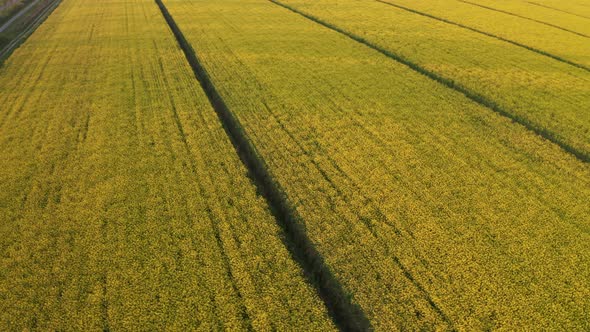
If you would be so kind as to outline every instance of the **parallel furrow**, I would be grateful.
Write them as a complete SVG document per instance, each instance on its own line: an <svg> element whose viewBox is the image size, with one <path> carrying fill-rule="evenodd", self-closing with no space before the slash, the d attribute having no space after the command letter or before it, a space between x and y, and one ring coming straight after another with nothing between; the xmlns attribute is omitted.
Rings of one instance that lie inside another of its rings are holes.
<svg viewBox="0 0 590 332"><path fill-rule="evenodd" d="M531 18L517 14L483 5L468 1L464 0L456 0L458 1L475 6L490 10L509 15L520 18L526 20L541 24L554 28L567 32L575 34L583 37L590 38L588 35L581 33L568 29L562 27L554 24Z"/></svg>
<svg viewBox="0 0 590 332"><path fill-rule="evenodd" d="M550 6L541 4L534 2L527 1L527 3L529 3L533 5L541 7L546 8L564 13L576 16L583 18L590 19L590 17L567 11Z"/></svg>
<svg viewBox="0 0 590 332"><path fill-rule="evenodd" d="M585 66L566 59L564 58L530 46L490 33L484 31L442 18L422 12L406 7L388 1L380 0L374 0L377 2L387 5L419 15L433 19L478 33L511 44L559 61L590 72L590 67ZM589 38L588 36L573 32L587 38ZM462 2L473 4L468 2L464 1Z"/></svg>
<svg viewBox="0 0 590 332"><path fill-rule="evenodd" d="M364 331L371 329L369 320L358 306L354 305L328 267L323 263L323 259L317 251L298 221L300 217L287 200L280 185L274 181L267 168L264 161L253 146L237 119L228 108L209 77L205 68L201 65L195 52L185 38L165 6L161 0L155 0L184 52L198 79L220 119L238 154L254 178L259 189L272 208L278 222L285 230L287 236L294 247L290 247L293 256L297 258L305 272L311 276L320 295L337 325L343 330Z"/></svg>
<svg viewBox="0 0 590 332"><path fill-rule="evenodd" d="M538 135L552 142L581 161L586 162L590 162L590 155L573 147L550 131L526 120L526 119L511 112L501 107L494 101L470 89L466 88L452 80L427 69L410 60L381 47L359 36L338 27L314 16L301 11L293 7L276 0L267 0L300 15L327 28L337 32L378 52L391 59L403 64L425 76L446 86L462 94L473 101L492 110L497 113L512 120Z"/></svg>

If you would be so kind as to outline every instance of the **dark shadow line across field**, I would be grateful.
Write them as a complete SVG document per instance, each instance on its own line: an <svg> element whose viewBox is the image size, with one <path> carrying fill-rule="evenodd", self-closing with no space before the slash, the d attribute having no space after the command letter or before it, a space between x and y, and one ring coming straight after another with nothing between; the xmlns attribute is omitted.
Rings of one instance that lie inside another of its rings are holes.
<svg viewBox="0 0 590 332"><path fill-rule="evenodd" d="M453 80L442 76L419 65L401 56L368 41L362 37L356 35L330 23L324 21L318 18L275 0L267 0L275 4L291 11L327 28L343 35L376 51L389 58L404 65L421 74L462 94L476 103L489 109L501 115L522 126L528 130L560 147L564 151L581 161L585 163L590 162L590 154L579 150L569 144L558 137L552 132L533 123L515 114L510 113L495 102L480 94L454 82Z"/></svg>
<svg viewBox="0 0 590 332"><path fill-rule="evenodd" d="M437 303L433 299L432 297L424 287L411 273L409 268L405 266L397 256L393 255L391 257L394 263L400 270L404 275L409 282L416 288L421 295L435 312L440 316L440 318L455 330L453 322ZM316 20L311 17L277 1L269 0L271 2L286 9L287 9L314 21ZM376 236L374 231L370 225L366 225L370 233L374 236ZM316 21L318 23L324 25L323 23ZM395 233L399 232L397 229ZM337 164L335 168L338 168ZM321 174L323 172L320 170ZM339 190L335 188L337 191Z"/></svg>
<svg viewBox="0 0 590 332"><path fill-rule="evenodd" d="M457 1L489 10L516 17L522 19L545 25L554 28L570 33L587 38L590 38L590 36L571 30L562 27L554 24L535 19L524 16L518 14L503 10L483 5L464 0L457 0Z"/></svg>
<svg viewBox="0 0 590 332"><path fill-rule="evenodd" d="M374 0L374 1L387 5L422 16L465 29L474 32L517 46L536 53L573 66L590 72L590 67L565 59L561 57L536 48L499 36L493 34L485 31L474 28L455 22L429 14L422 12L387 1L379 0ZM457 0L462 2L469 3L461 0ZM590 37L583 35L583 37L590 38Z"/></svg>
<svg viewBox="0 0 590 332"><path fill-rule="evenodd" d="M330 270L308 236L301 222L301 218L286 197L282 188L272 177L268 170L265 162L251 142L235 115L230 111L211 80L206 70L201 64L193 48L188 42L161 0L155 0L193 70L196 78L200 83L222 124L224 129L240 158L247 168L250 176L259 191L268 203L278 223L284 231L286 239L286 245L292 256L302 268L307 278L315 287L327 308L330 315L337 327L345 331L364 331L373 330L370 322L360 307L352 302L350 297Z"/></svg>
<svg viewBox="0 0 590 332"><path fill-rule="evenodd" d="M590 19L590 17L567 11L553 7L546 5L540 4L535 2L527 1L527 3L537 6L549 9L560 12L575 16L587 19Z"/></svg>

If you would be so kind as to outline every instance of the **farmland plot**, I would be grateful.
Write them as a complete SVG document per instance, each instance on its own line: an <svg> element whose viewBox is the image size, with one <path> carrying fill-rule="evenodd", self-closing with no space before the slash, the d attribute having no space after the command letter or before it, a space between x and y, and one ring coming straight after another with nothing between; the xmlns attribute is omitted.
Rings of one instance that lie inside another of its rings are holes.
<svg viewBox="0 0 590 332"><path fill-rule="evenodd" d="M565 28L558 25L540 20L528 19L495 9L495 5L488 6L482 3L459 0L428 1L424 0L413 1L404 0L384 0L382 1L399 7L393 7L392 10L399 10L404 8L445 20L508 40L533 49L585 67L590 71L590 33L586 34ZM590 22L586 22L588 26Z"/></svg>
<svg viewBox="0 0 590 332"><path fill-rule="evenodd" d="M547 8L556 11L566 13L585 18L590 18L590 4L586 1L581 0L575 1L569 1L565 2L558 0L531 0L526 2L537 6Z"/></svg>
<svg viewBox="0 0 590 332"><path fill-rule="evenodd" d="M334 330L325 307L282 242L283 234L247 174L155 3L147 0L102 1L67 0L0 69L0 304L0 327L7 330L195 330L272 330Z"/></svg>
<svg viewBox="0 0 590 332"><path fill-rule="evenodd" d="M260 0L224 0L208 1L164 0L166 6L191 45L229 109L233 111L295 211L315 245L355 303L362 307L376 330L459 329L463 330L504 329L589 329L590 291L590 171L588 165L527 129L371 49L271 2ZM549 72L542 85L556 78L571 77L572 102L583 100L584 72L531 55ZM359 2L371 16L347 17L355 25L368 18L379 24L362 30L380 32L385 25L365 2ZM416 35L403 44L419 52ZM430 24L416 28L417 34L429 34ZM350 3L342 0L339 12L347 12ZM391 19L384 5L378 13ZM504 47L491 40L492 49ZM539 90L541 82L528 82ZM453 67L434 62L437 68ZM305 9L317 8L307 3ZM438 50L437 56L449 54ZM440 46L434 41L431 50Z"/></svg>
<svg viewBox="0 0 590 332"><path fill-rule="evenodd" d="M456 26L373 1L331 0L310 1L304 0L289 0L281 2L334 26L399 59L417 67L418 71L434 76L488 106L528 127L577 155L583 160L590 161L590 112L585 111L590 103L590 72L561 62L500 40Z"/></svg>
<svg viewBox="0 0 590 332"><path fill-rule="evenodd" d="M469 2L514 15L530 20L535 20L560 27L583 35L590 36L590 16L587 18L574 12L575 8L569 11L563 11L546 6L538 1L504 1L482 0L469 0ZM572 2L568 2L568 6L572 6Z"/></svg>

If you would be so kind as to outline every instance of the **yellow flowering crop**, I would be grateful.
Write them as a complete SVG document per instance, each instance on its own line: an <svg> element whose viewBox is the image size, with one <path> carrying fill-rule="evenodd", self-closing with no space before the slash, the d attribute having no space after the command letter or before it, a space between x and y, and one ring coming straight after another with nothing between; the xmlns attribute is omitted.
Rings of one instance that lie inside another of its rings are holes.
<svg viewBox="0 0 590 332"><path fill-rule="evenodd" d="M502 40L428 17L372 0L320 0L316 1L300 0L279 1L360 38L417 66L420 70L442 78L448 83L468 92L488 106L498 108L499 112L509 116L578 155L585 161L590 161L590 112L586 112L590 102L590 39L542 25L528 29L533 23L509 15L505 22L494 18L501 14L458 1L456 6L449 1L429 1L383 0L387 2L400 4L468 26L550 52L557 46L563 53L555 54L587 67L583 69ZM473 18L460 10L465 7L471 10ZM574 40L569 44L564 44L568 40ZM520 19L520 26L514 23Z"/></svg>
<svg viewBox="0 0 590 332"><path fill-rule="evenodd" d="M326 309L283 244L282 233L264 199L260 198L171 32L155 2L147 0L64 0L52 15L0 69L0 330L109 330L113 331L154 330L334 330Z"/></svg>
<svg viewBox="0 0 590 332"><path fill-rule="evenodd" d="M300 222L351 298L364 310L376 330L556 330L584 330L590 328L590 178L589 166L539 135L349 37L268 0L164 0L166 6L219 91L301 218ZM290 4L385 45L396 39L407 56L424 56L423 64L452 74L458 80L470 75L476 80L485 72L494 77L480 81L493 96L509 93L504 79L522 71L530 89L520 93L537 93L536 101L505 99L505 103L567 104L585 98L585 74L571 66L533 54L519 63L498 63L490 68L481 62L471 62L455 39L465 40L462 30L438 32L438 23L430 24L405 13L400 14L385 5L363 1L312 1L288 0ZM481 45L512 54L513 50L473 35L472 51L495 62L503 61L502 54L475 47ZM563 79L571 93L555 100L552 94L567 88L552 80ZM562 131L574 140L587 137L581 132ZM543 68L549 75L536 75L531 66ZM565 107L562 113L574 116L579 110ZM521 55L519 47L513 55L515 60ZM442 60L456 57L457 63ZM550 92L543 96L541 86Z"/></svg>

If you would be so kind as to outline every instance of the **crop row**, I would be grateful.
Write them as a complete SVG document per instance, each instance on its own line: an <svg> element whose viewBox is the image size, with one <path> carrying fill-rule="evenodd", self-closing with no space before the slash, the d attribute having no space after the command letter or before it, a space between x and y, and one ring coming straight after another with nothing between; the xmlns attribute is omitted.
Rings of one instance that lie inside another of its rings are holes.
<svg viewBox="0 0 590 332"><path fill-rule="evenodd" d="M249 330L334 330L324 305L283 243L283 233L255 188L154 1L146 0L64 0L55 12L0 69L0 251L0 326L8 330L40 329L45 330Z"/></svg>
<svg viewBox="0 0 590 332"><path fill-rule="evenodd" d="M565 30L579 35L590 36L590 32L589 19L579 16L550 8L539 3L523 1L500 2L488 0L469 0L468 3L512 16L521 18L526 21L530 21ZM520 24L528 25L527 23L520 21ZM538 26L534 24L530 28Z"/></svg>
<svg viewBox="0 0 590 332"><path fill-rule="evenodd" d="M424 1L392 0L384 0L384 2L412 10L479 30L504 39L514 42L575 64L580 65L590 70L590 33L586 34L572 30L538 19L533 19L496 9L494 5L490 6L485 3L460 0L447 0L434 2ZM515 1L512 6L519 5Z"/></svg>
<svg viewBox="0 0 590 332"><path fill-rule="evenodd" d="M466 91L487 106L498 109L505 114L573 152L584 160L590 159L590 120L588 112L583 111L590 95L590 72L572 66L503 41L378 2L368 1L320 1L290 0L281 2L334 26L415 65L421 71L438 77L461 90Z"/></svg>
<svg viewBox="0 0 590 332"><path fill-rule="evenodd" d="M590 322L585 314L590 306L590 258L589 207L586 203L590 198L590 167L560 148L447 87L429 79L366 46L280 6L264 0L231 0L201 1L164 0L165 5L192 46L200 62L230 111L234 114L298 216L309 237L350 297L364 310L375 330L426 329L551 328L582 329L590 327ZM331 14L348 12L347 20L359 24L364 18L381 24L363 30L383 32L385 23L362 2L362 9L352 12L346 0L330 8ZM430 34L429 25L410 20L404 24L416 23L405 44L418 51L417 36ZM432 54L445 54L433 35L430 48ZM386 22L394 22L383 4L379 12ZM558 62L559 70L576 70Z"/></svg>
<svg viewBox="0 0 590 332"><path fill-rule="evenodd" d="M590 19L590 7L586 1L582 0L578 0L568 1L567 3L557 0L529 0L531 1L524 0L528 3L536 6L545 8L550 9L553 13L558 12L564 13L582 18Z"/></svg>

